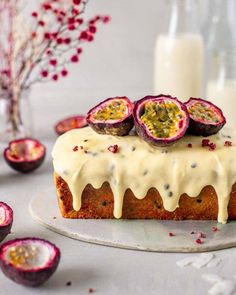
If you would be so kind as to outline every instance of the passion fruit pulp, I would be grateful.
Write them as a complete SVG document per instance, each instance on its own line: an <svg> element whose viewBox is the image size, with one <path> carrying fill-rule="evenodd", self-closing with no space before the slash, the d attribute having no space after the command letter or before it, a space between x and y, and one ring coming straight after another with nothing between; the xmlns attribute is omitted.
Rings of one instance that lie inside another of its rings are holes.
<svg viewBox="0 0 236 295"><path fill-rule="evenodd" d="M38 168L43 162L45 158L46 153L46 149L44 145L40 142L37 140L30 138L25 138L16 140L10 142L8 146L4 151L4 157L6 161L11 167L17 171L24 173L28 173Z"/></svg>
<svg viewBox="0 0 236 295"><path fill-rule="evenodd" d="M56 133L59 135L61 135L70 130L80 128L86 127L88 125L87 122L86 117L82 115L76 115L78 116L74 116L66 118L60 121L56 124L54 128Z"/></svg>
<svg viewBox="0 0 236 295"><path fill-rule="evenodd" d="M1 245L0 250L0 266L4 274L12 280L20 284L30 286L38 286L42 284L50 278L57 268L60 260L60 251L58 247L48 241L42 239L34 238L26 238L20 239L11 240Z"/></svg>
<svg viewBox="0 0 236 295"><path fill-rule="evenodd" d="M139 136L152 145L157 146L164 147L172 144L178 140L183 137L187 129L189 122L189 115L186 106L178 100L170 96L162 95L157 96L147 96L140 100L136 102L133 113L136 130Z"/></svg>
<svg viewBox="0 0 236 295"><path fill-rule="evenodd" d="M132 119L133 103L126 97L116 97L114 98L109 98L100 103L89 111L87 115L87 121L91 128L93 128L97 133L102 134L108 134L118 136L123 136L128 134L133 127L133 117Z"/></svg>
<svg viewBox="0 0 236 295"><path fill-rule="evenodd" d="M11 232L11 229L13 221L13 211L10 206L9 206L5 203L4 202L0 202L0 242L4 240L7 235Z"/></svg>
<svg viewBox="0 0 236 295"><path fill-rule="evenodd" d="M209 136L217 133L226 124L226 120L221 109L212 103L208 101L198 98L190 98L185 104L188 110L190 116L190 120L189 127L187 131L189 134L203 136Z"/></svg>

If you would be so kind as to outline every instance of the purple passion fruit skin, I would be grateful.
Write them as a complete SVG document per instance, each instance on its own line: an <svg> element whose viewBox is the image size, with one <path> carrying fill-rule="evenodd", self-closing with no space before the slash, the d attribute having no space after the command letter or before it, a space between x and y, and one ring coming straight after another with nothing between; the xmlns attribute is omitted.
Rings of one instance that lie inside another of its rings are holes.
<svg viewBox="0 0 236 295"><path fill-rule="evenodd" d="M209 136L218 133L222 129L226 122L226 120L221 109L216 106L210 102L199 98L190 98L185 104L188 110L190 117L189 127L187 131L188 134L196 135L201 136Z"/></svg>
<svg viewBox="0 0 236 295"><path fill-rule="evenodd" d="M0 266L4 274L9 278L17 283L28 286L38 286L42 284L50 278L57 268L59 263L61 254L59 248L53 244L48 241L42 239L34 238L25 238L23 239L19 239L11 240L1 245L0 250Z"/></svg>
<svg viewBox="0 0 236 295"><path fill-rule="evenodd" d="M5 203L4 202L0 202L0 242L4 240L7 235L11 232L11 229L13 221L13 211L11 207Z"/></svg>
<svg viewBox="0 0 236 295"><path fill-rule="evenodd" d="M80 115L76 115L78 116L74 116L66 118L60 121L56 124L54 128L56 133L59 135L61 135L70 130L75 129L86 127L88 125L87 123L86 116Z"/></svg>
<svg viewBox="0 0 236 295"><path fill-rule="evenodd" d="M159 95L157 96L147 96L140 100L136 102L133 113L136 131L140 137L150 144L159 147L165 147L171 145L183 137L188 127L189 121L189 115L186 106L177 99L170 96L164 95Z"/></svg>
<svg viewBox="0 0 236 295"><path fill-rule="evenodd" d="M87 121L90 127L96 132L100 134L107 134L117 136L122 136L127 135L132 128L134 124L132 115L133 107L133 103L126 97L116 97L114 98L109 98L105 100L90 110L87 115Z"/></svg>
<svg viewBox="0 0 236 295"><path fill-rule="evenodd" d="M28 173L40 167L44 160L46 155L46 149L44 145L40 142L37 140L30 138L25 138L16 140L10 142L8 147L4 150L4 157L6 161L9 165L11 167L15 170L22 173Z"/></svg>

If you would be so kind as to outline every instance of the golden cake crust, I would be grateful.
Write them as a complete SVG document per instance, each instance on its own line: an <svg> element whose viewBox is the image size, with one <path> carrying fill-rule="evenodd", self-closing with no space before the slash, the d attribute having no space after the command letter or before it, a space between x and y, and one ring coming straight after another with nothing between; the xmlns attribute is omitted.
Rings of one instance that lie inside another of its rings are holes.
<svg viewBox="0 0 236 295"><path fill-rule="evenodd" d="M156 189L152 188L150 189L144 199L140 200L136 198L130 189L126 190L124 197L122 216L123 219L148 219L171 220L217 220L218 210L218 202L216 192L212 186L205 186L197 198L192 198L185 194L181 195L178 208L173 212L166 211L163 206L162 198ZM113 214L114 206L114 200L112 191L108 182L104 183L100 189L94 189L89 183L85 188L82 195L82 203L80 211L74 211L72 204L72 195L66 182L58 175L54 172L54 179L57 191L58 201L61 214L64 218L83 219L110 219L114 218ZM232 188L228 209L229 219L233 220L236 219L236 183Z"/></svg>

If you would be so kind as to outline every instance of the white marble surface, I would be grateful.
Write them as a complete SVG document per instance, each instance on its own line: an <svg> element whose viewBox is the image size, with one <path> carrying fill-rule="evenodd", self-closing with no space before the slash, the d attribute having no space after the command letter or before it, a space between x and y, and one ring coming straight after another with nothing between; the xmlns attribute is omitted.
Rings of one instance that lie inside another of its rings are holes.
<svg viewBox="0 0 236 295"><path fill-rule="evenodd" d="M31 95L35 122L35 136L43 141L48 149L47 159L43 166L37 171L29 175L21 175L12 171L0 156L0 199L10 204L14 210L14 219L13 232L8 238L31 236L36 236L48 239L60 247L62 254L60 266L54 276L42 287L35 289L20 286L10 281L0 271L0 295L6 295L22 294L26 295L37 294L44 295L57 294L88 294L89 288L94 288L97 294L109 295L128 294L141 295L145 294L178 295L205 295L212 285L200 278L203 273L215 273L232 280L236 272L236 249L214 252L223 260L219 266L209 269L197 269L192 267L180 268L176 265L176 261L185 258L189 254L162 254L124 250L89 244L66 238L43 228L32 220L28 211L28 202L34 194L52 185L52 167L50 153L55 138L52 127L56 120L69 114L80 112L84 112L98 100L107 96L126 94L134 98L151 92L152 84L152 55L155 36L162 25L163 8L165 0L150 0L146 1L128 0L93 0L88 13L99 12L107 12L113 16L113 22L108 26L102 28L96 42L89 47L77 68L73 68L70 78L60 83L36 87ZM71 281L72 285L67 288L66 281Z"/></svg>

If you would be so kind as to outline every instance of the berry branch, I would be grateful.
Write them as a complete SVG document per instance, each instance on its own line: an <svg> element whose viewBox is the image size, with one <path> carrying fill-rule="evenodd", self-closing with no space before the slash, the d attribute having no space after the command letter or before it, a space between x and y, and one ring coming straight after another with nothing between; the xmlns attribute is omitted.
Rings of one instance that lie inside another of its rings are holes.
<svg viewBox="0 0 236 295"><path fill-rule="evenodd" d="M0 41L0 96L12 101L12 106L10 111L12 122L14 118L19 117L19 110L15 107L22 91L28 89L34 84L40 82L58 81L59 79L67 76L69 72L67 68L69 64L77 64L80 60L84 45L93 41L97 32L98 25L102 23L108 23L111 17L107 16L96 15L91 19L85 19L85 10L89 0L41 0L38 9L32 12L29 23L24 21L21 5L25 0L0 0L0 24L1 28ZM12 125L18 125L15 121Z"/></svg>

